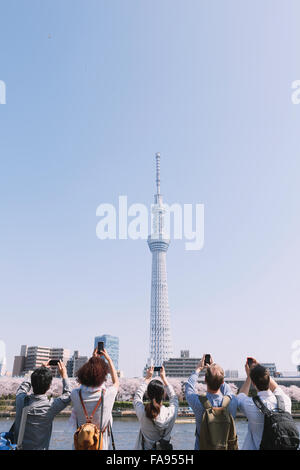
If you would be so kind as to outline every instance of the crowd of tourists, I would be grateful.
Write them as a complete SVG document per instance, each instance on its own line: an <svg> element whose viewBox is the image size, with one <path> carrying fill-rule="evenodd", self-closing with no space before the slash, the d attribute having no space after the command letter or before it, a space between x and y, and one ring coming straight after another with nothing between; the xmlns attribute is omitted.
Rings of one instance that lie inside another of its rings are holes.
<svg viewBox="0 0 300 470"><path fill-rule="evenodd" d="M185 385L185 397L195 416L196 426L194 450L239 450L239 444L236 431L235 421L237 410L248 419L248 430L241 449L248 450L280 449L285 450L297 449L299 445L299 434L291 414L291 400L270 375L269 370L252 358L248 358L245 365L246 379L238 393L234 394L231 388L224 380L224 370L208 355L204 355L198 366ZM78 450L106 450L115 449L112 412L119 385L118 376L111 358L105 349L100 352L95 349L91 358L77 371L78 388L71 390L65 366L60 360L57 365L62 380L63 390L61 396L49 400L47 395L52 381L52 373L48 362L32 373L30 381L24 381L17 390L16 399L16 414L15 421L10 433L6 433L5 438L24 450L49 450L53 420L67 405L72 405L70 424L74 432L74 440L69 447ZM133 404L139 423L139 429L134 448L138 450L172 450L172 433L178 413L179 403L173 388L166 376L163 365L158 376L154 376L154 367L149 368L144 379L135 394ZM199 395L196 390L199 374L204 375L207 388L207 394ZM107 387L107 375L111 375L112 385Z"/></svg>

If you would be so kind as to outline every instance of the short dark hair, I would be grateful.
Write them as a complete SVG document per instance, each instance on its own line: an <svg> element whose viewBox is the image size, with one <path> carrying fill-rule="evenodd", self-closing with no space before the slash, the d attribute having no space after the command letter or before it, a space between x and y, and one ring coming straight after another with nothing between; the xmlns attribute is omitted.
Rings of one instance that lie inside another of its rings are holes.
<svg viewBox="0 0 300 470"><path fill-rule="evenodd" d="M212 365L207 367L207 370L205 376L205 381L209 388L213 391L218 391L224 381L224 372L222 368L216 364L212 364Z"/></svg>
<svg viewBox="0 0 300 470"><path fill-rule="evenodd" d="M37 369L31 374L31 384L33 389L33 393L36 395L41 395L46 393L50 387L52 380L52 373L50 369L45 367L41 367Z"/></svg>
<svg viewBox="0 0 300 470"><path fill-rule="evenodd" d="M250 377L252 381L256 387L259 391L265 391L269 389L270 383L270 374L269 370L265 367L259 364L256 364L250 371Z"/></svg>
<svg viewBox="0 0 300 470"><path fill-rule="evenodd" d="M98 356L94 356L89 359L89 361L82 366L77 372L76 376L80 384L87 386L96 387L101 385L105 380L108 373L108 365L105 360Z"/></svg>

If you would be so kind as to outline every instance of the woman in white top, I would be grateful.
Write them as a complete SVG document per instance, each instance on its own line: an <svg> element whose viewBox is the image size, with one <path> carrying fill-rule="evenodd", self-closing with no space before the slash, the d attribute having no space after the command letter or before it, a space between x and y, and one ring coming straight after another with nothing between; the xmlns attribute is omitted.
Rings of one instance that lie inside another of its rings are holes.
<svg viewBox="0 0 300 470"><path fill-rule="evenodd" d="M119 380L112 360L105 349L99 355L96 348L93 355L86 364L81 367L76 374L78 382L81 384L80 388L74 389L71 394L71 399L73 406L71 418L71 423L75 432L77 428L86 422L86 415L81 402L79 392L81 392L81 396L87 412L88 416L91 416L103 391L103 403L102 430L105 430L103 437L103 450L111 449L111 442L112 410L119 386ZM92 423L96 425L100 429L101 413L101 406L99 406L92 418ZM105 387L104 383L109 372L112 379L113 385L109 387ZM101 356L105 357L106 362Z"/></svg>
<svg viewBox="0 0 300 470"><path fill-rule="evenodd" d="M170 441L172 431L178 412L178 399L173 388L167 381L164 367L161 368L160 374L161 380L152 379L154 367L150 367L147 371L146 378L135 394L133 405L137 415L140 425L140 431L135 446L135 450L143 449L148 450L156 448L156 443L163 439L166 441ZM162 402L166 391L170 401L169 407L165 407ZM150 402L144 406L143 401L143 397L146 391Z"/></svg>

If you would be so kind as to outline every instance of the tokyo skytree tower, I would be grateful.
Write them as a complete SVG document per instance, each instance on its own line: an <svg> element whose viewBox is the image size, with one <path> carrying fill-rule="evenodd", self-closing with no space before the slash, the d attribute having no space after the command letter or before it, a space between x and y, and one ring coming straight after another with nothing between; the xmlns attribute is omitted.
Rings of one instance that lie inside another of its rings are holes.
<svg viewBox="0 0 300 470"><path fill-rule="evenodd" d="M170 319L170 312L168 298L168 293L166 263L166 255L170 242L164 230L164 216L166 209L162 202L162 196L160 193L160 154L156 153L156 183L157 191L154 197L154 204L152 207L152 227L151 234L148 238L148 243L152 256L151 304L150 327L150 355L148 365L160 366L171 357L173 353L172 346Z"/></svg>

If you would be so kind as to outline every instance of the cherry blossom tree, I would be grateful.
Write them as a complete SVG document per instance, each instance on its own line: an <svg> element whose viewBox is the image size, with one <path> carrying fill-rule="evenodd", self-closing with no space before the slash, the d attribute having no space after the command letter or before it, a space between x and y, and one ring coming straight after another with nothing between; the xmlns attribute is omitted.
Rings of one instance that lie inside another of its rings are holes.
<svg viewBox="0 0 300 470"><path fill-rule="evenodd" d="M120 378L120 385L117 397L117 401L132 401L137 389L143 381L143 378ZM15 395L19 386L24 380L24 378L6 377L0 377L0 397L11 395ZM186 379L176 378L170 378L169 381L174 388L176 394L181 401L184 400L184 394ZM293 385L288 387L280 385L283 390L292 400L300 402L300 387ZM62 392L62 380L59 378L54 378L47 394L50 396L59 396ZM196 385L196 392L200 394L206 393L206 387L205 383L201 382ZM69 379L72 390L73 389L79 386L78 381L74 378ZM238 390L237 386L233 383L229 383L233 393L236 394ZM110 378L106 381L105 386L109 387L112 383Z"/></svg>

